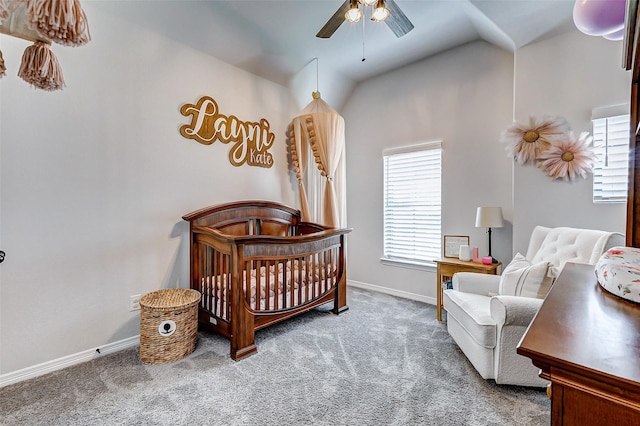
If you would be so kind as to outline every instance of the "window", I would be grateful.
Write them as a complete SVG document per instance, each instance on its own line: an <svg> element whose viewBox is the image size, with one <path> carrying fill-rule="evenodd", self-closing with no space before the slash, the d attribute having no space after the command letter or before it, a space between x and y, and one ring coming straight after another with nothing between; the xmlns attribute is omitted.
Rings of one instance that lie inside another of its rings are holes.
<svg viewBox="0 0 640 426"><path fill-rule="evenodd" d="M596 157L593 170L593 203L614 203L627 201L629 140L629 114L619 115L592 119L593 129L593 146Z"/></svg>
<svg viewBox="0 0 640 426"><path fill-rule="evenodd" d="M383 150L384 184L384 210L383 214L384 228L384 260L388 260L406 263L421 264L431 263L441 255L441 142L434 142L401 148Z"/></svg>

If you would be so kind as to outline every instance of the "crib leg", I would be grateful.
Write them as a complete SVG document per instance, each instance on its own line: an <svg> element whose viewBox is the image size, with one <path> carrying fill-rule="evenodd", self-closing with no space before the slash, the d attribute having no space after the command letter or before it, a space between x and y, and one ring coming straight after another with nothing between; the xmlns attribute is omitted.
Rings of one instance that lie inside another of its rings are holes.
<svg viewBox="0 0 640 426"><path fill-rule="evenodd" d="M257 352L257 350L254 339L255 332L254 325L254 317L244 309L241 308L236 310L236 316L232 319L231 330L232 332L230 342L230 354L231 358L237 361L250 355Z"/></svg>
<svg viewBox="0 0 640 426"><path fill-rule="evenodd" d="M347 299L347 282L346 259L345 255L346 251L346 235L342 234L340 238L340 244L341 248L338 252L338 262L340 274L335 296L333 313L337 315L349 309L346 303Z"/></svg>
<svg viewBox="0 0 640 426"><path fill-rule="evenodd" d="M257 352L257 349L254 342L246 346L238 348L236 347L234 348L233 338L232 338L230 355L233 360L238 361L244 358Z"/></svg>
<svg viewBox="0 0 640 426"><path fill-rule="evenodd" d="M349 308L346 303L347 297L347 293L346 280L342 279L336 289L333 313L335 314L339 314L348 310Z"/></svg>
<svg viewBox="0 0 640 426"><path fill-rule="evenodd" d="M248 323L244 323L236 321L237 326L232 328L232 333L230 341L230 355L232 359L237 361L257 352L257 348L254 339L255 332L254 327L253 318L252 316Z"/></svg>

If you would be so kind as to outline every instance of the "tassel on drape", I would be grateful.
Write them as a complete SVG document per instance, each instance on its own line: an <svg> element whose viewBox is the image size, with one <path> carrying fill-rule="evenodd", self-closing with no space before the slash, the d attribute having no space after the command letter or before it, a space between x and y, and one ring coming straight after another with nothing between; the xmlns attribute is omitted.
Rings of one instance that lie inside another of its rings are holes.
<svg viewBox="0 0 640 426"><path fill-rule="evenodd" d="M38 41L24 50L22 61L18 74L23 80L37 88L48 91L61 90L65 85L62 70L56 57L50 49L48 44L42 41Z"/></svg>
<svg viewBox="0 0 640 426"><path fill-rule="evenodd" d="M32 27L42 35L53 42L60 44L74 47L85 44L91 39L90 36L87 17L78 0L19 0L27 3L27 15Z"/></svg>
<svg viewBox="0 0 640 426"><path fill-rule="evenodd" d="M301 140L297 140L296 132L293 122L290 125L291 149L291 156L298 185L300 202L301 220L307 222L311 222L311 216L309 211L308 200L305 188L303 177L304 172L307 166L303 154L298 152L298 148L297 143L301 143Z"/></svg>

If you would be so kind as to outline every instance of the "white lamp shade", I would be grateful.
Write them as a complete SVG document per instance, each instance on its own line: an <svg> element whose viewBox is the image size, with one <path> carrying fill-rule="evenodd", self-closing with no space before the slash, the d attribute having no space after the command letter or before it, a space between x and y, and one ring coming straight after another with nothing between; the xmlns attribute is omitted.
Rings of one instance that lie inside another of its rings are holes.
<svg viewBox="0 0 640 426"><path fill-rule="evenodd" d="M491 228L500 228L504 226L503 216L501 207L478 207L476 217L476 227Z"/></svg>

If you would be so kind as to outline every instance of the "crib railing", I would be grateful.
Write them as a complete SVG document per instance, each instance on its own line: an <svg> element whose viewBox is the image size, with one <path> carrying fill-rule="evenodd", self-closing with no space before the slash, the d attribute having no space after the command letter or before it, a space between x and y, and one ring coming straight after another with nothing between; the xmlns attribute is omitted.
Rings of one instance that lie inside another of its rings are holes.
<svg viewBox="0 0 640 426"><path fill-rule="evenodd" d="M333 297L337 286L344 275L344 255L341 249L344 243L344 231L332 230L294 237L252 236L228 236L208 227L193 227L192 256L192 287L202 293L200 308L208 314L208 318L201 317L199 321L212 324L226 335L230 333L231 311L236 308L234 300L242 300L242 308L257 316L298 310L327 296L330 301ZM257 329L274 322L257 320L255 325ZM346 301L336 303L335 309L339 311L346 308Z"/></svg>
<svg viewBox="0 0 640 426"><path fill-rule="evenodd" d="M249 257L247 251L255 252L254 248L247 250L250 246L244 245L244 264L242 274L242 280L245 304L253 312L257 314L295 308L313 301L334 289L339 275L339 244L327 247L318 247L317 243L300 243L293 247L292 251L308 253L309 249L314 248L318 251L303 255L289 255L272 257L253 253ZM310 245L316 247L304 247Z"/></svg>

